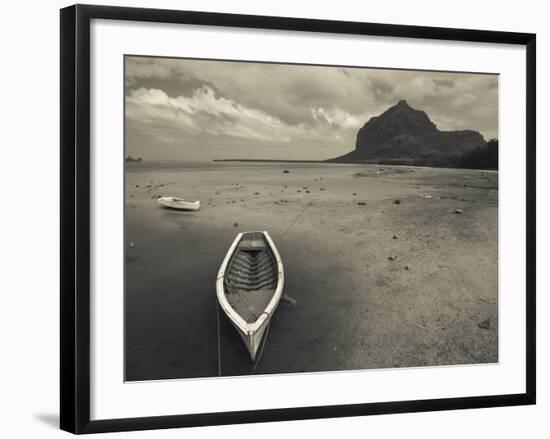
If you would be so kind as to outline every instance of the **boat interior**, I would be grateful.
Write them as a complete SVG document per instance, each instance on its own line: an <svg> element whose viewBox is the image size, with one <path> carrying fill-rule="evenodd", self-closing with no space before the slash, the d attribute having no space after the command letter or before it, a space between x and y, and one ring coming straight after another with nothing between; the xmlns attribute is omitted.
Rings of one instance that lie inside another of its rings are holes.
<svg viewBox="0 0 550 439"><path fill-rule="evenodd" d="M277 287L278 277L277 263L272 251L263 233L259 232L244 233L229 263L224 279L224 289L227 300L233 309L248 323L254 323L262 313L269 303Z"/></svg>

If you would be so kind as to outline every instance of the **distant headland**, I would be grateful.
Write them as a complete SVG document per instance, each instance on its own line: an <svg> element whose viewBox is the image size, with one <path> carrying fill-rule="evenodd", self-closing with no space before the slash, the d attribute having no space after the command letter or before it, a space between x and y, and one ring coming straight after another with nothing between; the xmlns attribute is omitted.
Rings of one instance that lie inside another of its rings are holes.
<svg viewBox="0 0 550 439"><path fill-rule="evenodd" d="M498 139L486 141L480 133L474 130L440 131L424 111L414 109L405 100L401 100L378 116L370 118L358 131L355 149L341 156L326 160L286 160L264 159L219 159L213 161L304 163L333 163L402 165L482 169L498 169Z"/></svg>

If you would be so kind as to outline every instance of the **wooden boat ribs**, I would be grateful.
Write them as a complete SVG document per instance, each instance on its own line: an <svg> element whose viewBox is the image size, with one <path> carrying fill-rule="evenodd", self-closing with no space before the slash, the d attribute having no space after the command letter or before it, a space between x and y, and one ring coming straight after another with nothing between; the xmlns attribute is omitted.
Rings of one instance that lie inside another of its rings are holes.
<svg viewBox="0 0 550 439"><path fill-rule="evenodd" d="M275 264L271 256L267 254L267 250L239 250L225 277L225 286L230 294L233 288L243 289L249 291L264 288L268 288L272 289L276 286L277 278L277 272Z"/></svg>

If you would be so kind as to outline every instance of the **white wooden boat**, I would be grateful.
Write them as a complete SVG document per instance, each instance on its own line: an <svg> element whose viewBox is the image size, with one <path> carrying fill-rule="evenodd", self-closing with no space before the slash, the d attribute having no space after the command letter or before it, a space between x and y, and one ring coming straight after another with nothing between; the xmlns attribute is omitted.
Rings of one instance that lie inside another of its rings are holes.
<svg viewBox="0 0 550 439"><path fill-rule="evenodd" d="M196 211L200 210L200 201L190 201L175 197L162 197L158 199L158 203L163 206L168 208L180 210Z"/></svg>
<svg viewBox="0 0 550 439"><path fill-rule="evenodd" d="M224 259L219 270L216 283L217 297L221 307L232 323L243 340L250 354L251 360L255 361L262 340L271 318L277 307L281 298L284 284L284 272L281 258L268 232L263 231L239 233L234 241Z"/></svg>

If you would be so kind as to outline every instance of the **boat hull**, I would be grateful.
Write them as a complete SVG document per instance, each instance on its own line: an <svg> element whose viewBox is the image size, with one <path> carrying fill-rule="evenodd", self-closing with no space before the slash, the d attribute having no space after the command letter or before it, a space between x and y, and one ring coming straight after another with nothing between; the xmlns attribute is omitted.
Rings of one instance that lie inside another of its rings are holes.
<svg viewBox="0 0 550 439"><path fill-rule="evenodd" d="M158 199L158 203L162 206L168 208L177 210L192 211L200 211L200 201L190 201L181 199L174 197L162 197Z"/></svg>
<svg viewBox="0 0 550 439"><path fill-rule="evenodd" d="M242 339L250 355L251 361L256 361L271 319L277 307L281 297L284 285L284 272L281 258L272 240L267 232L245 232L238 235L231 246L219 270L216 285L217 295L220 306L230 320Z"/></svg>
<svg viewBox="0 0 550 439"><path fill-rule="evenodd" d="M240 336L244 344L248 351L251 361L254 362L256 361L264 336L267 332L267 328L270 322L270 319L267 319L266 323L262 327L258 328L255 332L248 334L243 333L241 329L232 322L234 327Z"/></svg>

